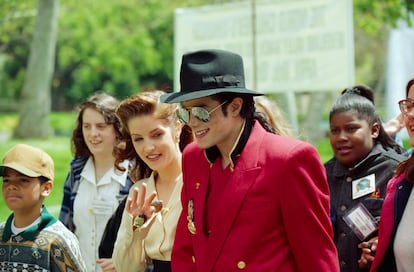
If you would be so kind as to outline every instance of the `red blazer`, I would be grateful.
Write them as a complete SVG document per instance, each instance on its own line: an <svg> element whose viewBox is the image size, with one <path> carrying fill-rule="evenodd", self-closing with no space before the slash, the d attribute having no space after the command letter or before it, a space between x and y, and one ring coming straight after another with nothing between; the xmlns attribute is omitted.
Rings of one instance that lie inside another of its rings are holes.
<svg viewBox="0 0 414 272"><path fill-rule="evenodd" d="M172 255L172 272L215 271L219 272L244 271L265 272L278 271L288 272L292 271L321 272L339 271L338 261L329 214L329 191L324 168L315 148L309 144L301 141L268 133L256 122L248 141L236 163L231 179L225 189L215 221L212 226L212 232L208 238L203 234L204 214L210 170L210 165L206 158L203 150L193 143L186 147L183 156L183 179L182 202L183 210L178 223ZM190 233L188 225L188 213L194 211L195 234ZM188 208L189 201L193 203L193 208Z"/></svg>
<svg viewBox="0 0 414 272"><path fill-rule="evenodd" d="M395 258L394 254L391 254L385 259L386 252L389 246L392 247L395 236L396 230L404 212L404 210L411 192L413 185L406 180L404 174L390 180L387 186L386 196L382 207L378 238L378 243L374 260L370 271L378 271L381 267L383 271L394 268L396 271L395 262L390 258Z"/></svg>

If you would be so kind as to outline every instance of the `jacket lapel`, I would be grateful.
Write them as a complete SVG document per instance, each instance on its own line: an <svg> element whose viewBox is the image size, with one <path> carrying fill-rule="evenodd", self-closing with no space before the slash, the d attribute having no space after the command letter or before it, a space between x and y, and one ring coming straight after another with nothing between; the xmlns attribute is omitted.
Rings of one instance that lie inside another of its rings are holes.
<svg viewBox="0 0 414 272"><path fill-rule="evenodd" d="M206 271L212 271L222 249L222 247L232 227L246 196L253 184L257 181L257 177L262 169L257 166L258 156L257 147L259 146L265 132L258 124L253 130L250 138L237 162L232 176L224 190L223 195L218 206L216 219L212 227L212 232L207 241L209 258L207 260L207 267Z"/></svg>
<svg viewBox="0 0 414 272"><path fill-rule="evenodd" d="M394 233L395 234L397 228L400 222L411 192L413 186L405 177L397 186L395 194L394 204L395 204L394 226L393 234Z"/></svg>

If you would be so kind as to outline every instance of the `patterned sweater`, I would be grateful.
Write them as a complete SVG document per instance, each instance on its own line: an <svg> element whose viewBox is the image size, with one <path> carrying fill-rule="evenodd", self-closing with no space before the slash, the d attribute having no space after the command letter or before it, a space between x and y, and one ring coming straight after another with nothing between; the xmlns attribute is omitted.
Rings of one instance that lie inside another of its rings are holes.
<svg viewBox="0 0 414 272"><path fill-rule="evenodd" d="M31 271L35 272L40 271L44 272L49 271L72 271L81 272L86 270L80 251L78 241L75 235L70 231L59 221L49 214L44 206L41 215L41 222L37 225L33 226L17 235L13 235L11 228L14 215L10 215L5 223L0 224L0 234L1 238L0 245L0 271Z"/></svg>

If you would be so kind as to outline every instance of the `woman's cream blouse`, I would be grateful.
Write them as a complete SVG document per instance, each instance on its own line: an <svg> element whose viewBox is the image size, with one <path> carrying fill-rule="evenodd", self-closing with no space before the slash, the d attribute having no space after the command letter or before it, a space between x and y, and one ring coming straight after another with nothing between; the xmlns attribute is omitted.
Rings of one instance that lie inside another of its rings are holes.
<svg viewBox="0 0 414 272"><path fill-rule="evenodd" d="M176 184L170 197L168 203L163 203L163 209L159 212L155 214L141 227L133 230L133 217L124 210L121 223L117 237L112 258L117 271L145 271L145 268L151 259L170 261L173 243L178 219L182 209L180 199L182 184L182 177L181 175L176 179ZM157 174L153 172L149 178L140 180L132 186L129 193L130 198L135 187L140 188L144 181L147 185L147 194L156 191L154 175Z"/></svg>

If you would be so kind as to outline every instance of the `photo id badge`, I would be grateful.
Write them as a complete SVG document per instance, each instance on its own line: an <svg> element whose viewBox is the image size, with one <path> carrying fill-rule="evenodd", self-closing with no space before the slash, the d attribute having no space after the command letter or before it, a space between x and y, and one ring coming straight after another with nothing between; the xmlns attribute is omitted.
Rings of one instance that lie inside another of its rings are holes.
<svg viewBox="0 0 414 272"><path fill-rule="evenodd" d="M371 175L366 176L356 180L352 181L352 199L356 199L363 196L368 194L372 194L375 190L375 174L371 174Z"/></svg>
<svg viewBox="0 0 414 272"><path fill-rule="evenodd" d="M97 215L112 215L112 214L114 211L114 209L112 205L102 200L95 200L97 199L93 200L91 204L91 209L90 207L89 212L94 214Z"/></svg>
<svg viewBox="0 0 414 272"><path fill-rule="evenodd" d="M367 209L362 203L358 203L355 207L351 209L348 213L343 216L343 218L347 225L351 228L354 233L361 241L365 240L368 236L378 229L378 225L374 218Z"/></svg>

